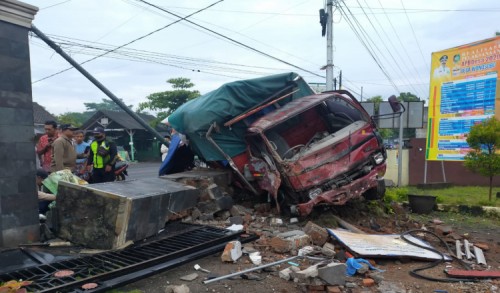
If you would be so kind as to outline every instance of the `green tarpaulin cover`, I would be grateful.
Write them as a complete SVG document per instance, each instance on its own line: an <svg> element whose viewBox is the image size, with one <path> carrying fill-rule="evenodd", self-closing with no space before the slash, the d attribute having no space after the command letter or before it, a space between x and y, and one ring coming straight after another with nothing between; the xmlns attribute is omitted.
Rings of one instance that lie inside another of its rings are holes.
<svg viewBox="0 0 500 293"><path fill-rule="evenodd" d="M295 73L284 73L270 76L228 83L213 91L199 97L184 104L169 116L168 121L175 130L186 135L194 152L199 156L208 161L220 161L226 158L206 139L205 135L214 121L219 126L219 132L212 132L212 137L225 153L232 157L244 152L246 148L244 137L247 127L243 121L238 122L229 127L222 126L224 123L258 105L288 86L294 85L293 90L299 90L288 98L281 100L278 104L283 105L295 99L314 94L312 90L302 78ZM289 91L274 97L277 98Z"/></svg>

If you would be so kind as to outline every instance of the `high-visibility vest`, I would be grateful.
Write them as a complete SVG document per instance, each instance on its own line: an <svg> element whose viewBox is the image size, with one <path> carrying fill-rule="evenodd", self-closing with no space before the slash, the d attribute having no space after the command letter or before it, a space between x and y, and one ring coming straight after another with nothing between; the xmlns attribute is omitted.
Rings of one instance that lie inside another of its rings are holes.
<svg viewBox="0 0 500 293"><path fill-rule="evenodd" d="M106 164L110 161L109 150L109 145L106 145L106 141L103 141L101 145L100 146L108 150L108 155L104 157L100 156L97 152L99 147L98 141L93 141L91 144L91 149L93 153L93 160L94 168L104 168Z"/></svg>

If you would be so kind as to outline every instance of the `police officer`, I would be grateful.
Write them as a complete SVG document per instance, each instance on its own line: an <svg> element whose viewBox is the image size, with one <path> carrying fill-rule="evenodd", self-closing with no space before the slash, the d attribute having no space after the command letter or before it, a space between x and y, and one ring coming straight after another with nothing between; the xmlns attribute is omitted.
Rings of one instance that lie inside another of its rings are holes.
<svg viewBox="0 0 500 293"><path fill-rule="evenodd" d="M94 141L90 145L90 150L89 155L87 161L88 170L90 171L90 165L93 165L92 176L92 183L110 182L115 180L114 167L116 162L118 158L117 153L117 148L115 143L106 138L104 128L100 127L96 127L93 132L94 137Z"/></svg>

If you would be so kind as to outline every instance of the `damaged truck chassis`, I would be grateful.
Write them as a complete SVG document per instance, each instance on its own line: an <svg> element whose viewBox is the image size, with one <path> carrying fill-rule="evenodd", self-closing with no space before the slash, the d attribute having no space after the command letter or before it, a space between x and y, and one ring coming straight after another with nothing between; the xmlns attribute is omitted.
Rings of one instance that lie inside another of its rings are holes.
<svg viewBox="0 0 500 293"><path fill-rule="evenodd" d="M314 207L319 204L343 205L350 199L365 195L370 199L380 198L384 192L383 177L386 167L385 163L386 155L380 135L370 117L346 90L309 96L293 101L254 122L248 129L247 141L249 162L243 166L245 179L258 185L258 189L268 191L278 203L277 208L290 208L291 214L308 215Z"/></svg>
<svg viewBox="0 0 500 293"><path fill-rule="evenodd" d="M278 210L304 216L310 213L319 204L342 205L351 199L363 196L368 199L380 199L385 192L383 177L386 170L386 151L374 121L352 94L344 90L333 91L315 94L298 75L291 73L250 80L241 81L227 84L182 106L169 117L172 127L187 136L194 152L211 166L225 166L235 173L234 185L242 187L257 195L267 195L275 201ZM274 87L265 90L261 89L270 85Z"/></svg>

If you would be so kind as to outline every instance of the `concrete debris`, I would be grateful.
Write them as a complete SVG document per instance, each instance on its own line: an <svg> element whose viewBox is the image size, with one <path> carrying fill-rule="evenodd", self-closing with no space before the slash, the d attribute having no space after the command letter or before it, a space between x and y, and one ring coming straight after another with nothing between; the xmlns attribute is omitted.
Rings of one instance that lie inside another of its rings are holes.
<svg viewBox="0 0 500 293"><path fill-rule="evenodd" d="M167 293L190 293L190 290L188 286L184 284L176 286L174 285L170 285L166 287L164 292Z"/></svg>
<svg viewBox="0 0 500 293"><path fill-rule="evenodd" d="M254 265L260 265L262 262L262 257L259 251L251 253L250 252L249 257L250 259Z"/></svg>
<svg viewBox="0 0 500 293"><path fill-rule="evenodd" d="M298 218L297 218L293 217L295 218L290 218L290 223L293 224L298 223L299 222Z"/></svg>
<svg viewBox="0 0 500 293"><path fill-rule="evenodd" d="M346 265L342 263L335 263L333 262L326 265L327 266L319 267L318 270L318 276L323 280L329 285L345 285L346 281Z"/></svg>
<svg viewBox="0 0 500 293"><path fill-rule="evenodd" d="M238 241L232 241L227 243L221 256L221 260L224 262L234 262L238 260L242 255L241 243Z"/></svg>
<svg viewBox="0 0 500 293"><path fill-rule="evenodd" d="M321 250L321 253L326 256L329 257L335 257L336 254L335 247L334 245L328 242L326 242L323 246Z"/></svg>
<svg viewBox="0 0 500 293"><path fill-rule="evenodd" d="M318 264L314 265L313 265L303 270L295 272L292 272L291 275L294 279L294 282L304 282L308 280L310 278L314 278L318 276Z"/></svg>
<svg viewBox="0 0 500 293"><path fill-rule="evenodd" d="M243 217L239 216L232 216L230 217L229 218L229 222L232 224L238 225L242 225L243 223Z"/></svg>
<svg viewBox="0 0 500 293"><path fill-rule="evenodd" d="M304 232L311 237L312 243L319 246L323 246L327 241L329 237L327 230L314 223L310 221L309 221L303 229Z"/></svg>
<svg viewBox="0 0 500 293"><path fill-rule="evenodd" d="M278 218L272 218L270 222L270 225L273 226L280 226L284 224L282 223L284 223L282 219Z"/></svg>
<svg viewBox="0 0 500 293"><path fill-rule="evenodd" d="M483 251L487 251L490 250L490 249L488 245L488 244L485 243L475 242L474 245L475 246L483 250Z"/></svg>
<svg viewBox="0 0 500 293"><path fill-rule="evenodd" d="M298 250L298 256L306 256L311 254L315 251L314 247L310 246L306 246Z"/></svg>
<svg viewBox="0 0 500 293"><path fill-rule="evenodd" d="M245 228L244 227L243 225L238 225L234 224L226 228L228 230L238 232L236 231L241 231Z"/></svg>
<svg viewBox="0 0 500 293"><path fill-rule="evenodd" d="M271 239L270 244L274 251L278 253L284 253L289 252L292 250L297 250L309 244L311 241L310 237L302 231L298 230L293 230L287 232L281 233Z"/></svg>
<svg viewBox="0 0 500 293"><path fill-rule="evenodd" d="M255 252L256 252L259 250L255 249L255 247L250 244L245 244L244 246L243 244L242 253L245 254L249 254Z"/></svg>
<svg viewBox="0 0 500 293"><path fill-rule="evenodd" d="M198 274L196 273L193 273L180 277L181 280L186 281L192 281L198 278Z"/></svg>
<svg viewBox="0 0 500 293"><path fill-rule="evenodd" d="M371 287L375 285L375 281L373 279L369 278L364 278L366 279L363 279L362 283L364 287Z"/></svg>

